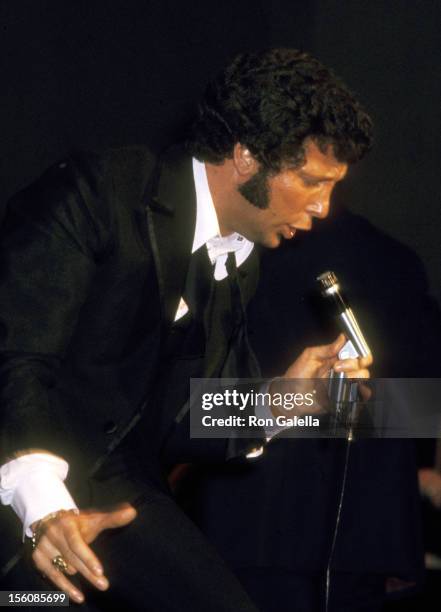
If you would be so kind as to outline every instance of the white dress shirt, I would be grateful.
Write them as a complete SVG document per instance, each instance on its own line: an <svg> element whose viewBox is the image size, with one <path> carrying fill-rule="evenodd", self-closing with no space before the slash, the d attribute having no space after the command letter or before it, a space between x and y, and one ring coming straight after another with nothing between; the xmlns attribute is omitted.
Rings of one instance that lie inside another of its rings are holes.
<svg viewBox="0 0 441 612"><path fill-rule="evenodd" d="M57 510L78 510L76 505L64 483L69 469L68 463L61 458L48 453L39 452L26 454L12 460L0 467L0 499L2 504L11 506L23 523L23 537L32 535L31 524ZM227 276L226 263L228 253L234 251L238 268L247 258L255 245L237 233L221 237L215 208L210 191L204 164L193 158L193 172L197 203L195 232L192 249L193 253L205 244L211 261L214 266L214 280L221 280ZM189 310L182 297L176 313L175 320L179 319Z"/></svg>

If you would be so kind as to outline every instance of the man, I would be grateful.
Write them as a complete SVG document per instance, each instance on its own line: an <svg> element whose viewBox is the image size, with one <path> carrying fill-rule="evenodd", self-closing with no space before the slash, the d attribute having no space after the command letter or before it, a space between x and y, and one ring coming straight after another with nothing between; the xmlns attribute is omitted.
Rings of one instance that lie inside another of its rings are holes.
<svg viewBox="0 0 441 612"><path fill-rule="evenodd" d="M319 61L294 50L277 49L261 53L240 55L208 86L185 151L178 146L157 159L144 148L130 148L99 155L74 155L53 168L12 202L2 232L1 338L2 438L1 498L22 518L24 534L34 537L33 563L53 584L81 603L88 583L101 591L89 589L87 609L106 609L111 601L137 609L168 610L250 610L254 607L204 539L173 503L165 486L162 465L174 461L218 461L249 450L222 440L196 444L174 419L186 401L189 376L257 374L244 329L243 310L256 285L254 241L271 249L328 214L332 188L345 176L348 164L360 158L371 145L371 121L349 92ZM371 359L339 361L337 355L345 340L340 336L332 344L306 349L285 373L290 377L325 377L331 368L366 378ZM118 510L90 511L82 508L130 501ZM123 527L112 534L106 530Z"/></svg>

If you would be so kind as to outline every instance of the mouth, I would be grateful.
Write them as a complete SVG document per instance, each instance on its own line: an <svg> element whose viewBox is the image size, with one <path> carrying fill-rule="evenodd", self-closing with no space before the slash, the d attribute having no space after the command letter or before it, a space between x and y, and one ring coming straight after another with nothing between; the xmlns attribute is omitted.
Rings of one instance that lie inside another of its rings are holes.
<svg viewBox="0 0 441 612"><path fill-rule="evenodd" d="M281 233L283 237L287 240L291 240L295 236L297 228L291 225L285 225L282 230Z"/></svg>

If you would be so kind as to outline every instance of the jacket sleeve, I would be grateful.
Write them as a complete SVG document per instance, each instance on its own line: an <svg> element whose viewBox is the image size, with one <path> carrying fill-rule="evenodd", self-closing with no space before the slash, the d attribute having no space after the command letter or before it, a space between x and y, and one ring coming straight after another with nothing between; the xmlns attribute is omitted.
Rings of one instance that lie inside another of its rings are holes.
<svg viewBox="0 0 441 612"><path fill-rule="evenodd" d="M0 460L1 464L19 450L38 449L59 452L57 434L62 428L62 415L54 414L49 401L50 389L56 385L57 371L67 348L96 269L96 258L106 240L105 226L97 205L99 186L88 179L78 163L71 158L51 168L35 183L17 195L9 204L0 234Z"/></svg>

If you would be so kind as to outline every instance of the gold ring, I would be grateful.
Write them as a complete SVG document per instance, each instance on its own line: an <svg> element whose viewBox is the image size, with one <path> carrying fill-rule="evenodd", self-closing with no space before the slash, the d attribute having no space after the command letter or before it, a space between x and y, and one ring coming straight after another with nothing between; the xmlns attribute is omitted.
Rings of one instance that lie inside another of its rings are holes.
<svg viewBox="0 0 441 612"><path fill-rule="evenodd" d="M67 571L68 565L67 563L61 555L58 555L53 558L51 562L60 572L64 573Z"/></svg>

